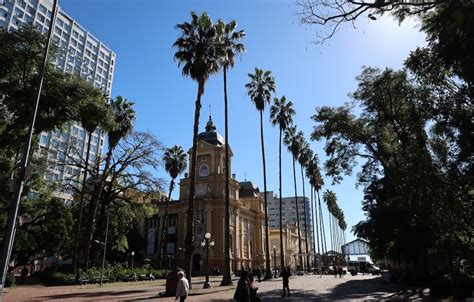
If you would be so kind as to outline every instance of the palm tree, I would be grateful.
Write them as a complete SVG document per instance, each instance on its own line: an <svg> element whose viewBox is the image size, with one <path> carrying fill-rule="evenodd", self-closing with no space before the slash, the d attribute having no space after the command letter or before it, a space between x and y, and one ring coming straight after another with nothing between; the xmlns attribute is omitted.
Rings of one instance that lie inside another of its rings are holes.
<svg viewBox="0 0 474 302"><path fill-rule="evenodd" d="M91 143L93 134L99 125L103 123L108 124L109 112L110 112L106 104L106 97L101 92L97 90L96 93L89 98L84 100L79 106L78 111L78 119L80 122L82 127L86 130L88 137L86 156L84 164L84 172L82 182L82 187L80 192L79 209L79 214L74 249L73 262L75 276L78 276L77 263L77 258L78 250L81 234L83 210L84 197L86 189L86 185Z"/></svg>
<svg viewBox="0 0 474 302"><path fill-rule="evenodd" d="M132 107L134 103L128 101L120 96L117 96L115 100L109 105L113 116L112 121L107 130L108 138L108 151L105 160L105 165L96 190L94 190L90 203L90 209L88 225L88 231L87 235L84 255L85 259L85 269L87 271L90 254L90 250L93 237L98 204L107 178L110 172L110 164L113 151L121 140L123 138L132 130L133 122L135 118L135 112Z"/></svg>
<svg viewBox="0 0 474 302"><path fill-rule="evenodd" d="M282 137L283 131L293 123L293 117L295 113L293 108L293 104L291 101L287 101L285 96L283 96L279 99L274 97L274 103L270 109L270 117L272 125L278 125L279 129L279 197L280 231L280 260L281 268L285 267L284 256L283 236L282 215L282 180L281 157Z"/></svg>
<svg viewBox="0 0 474 302"><path fill-rule="evenodd" d="M167 241L167 232L166 230L168 214L172 191L173 191L175 182L175 178L179 175L184 172L187 167L187 155L181 146L175 145L170 148L166 149L163 156L165 171L169 173L171 179L168 198L166 202L165 212L163 217L161 231L162 229L162 233L159 240L158 249L158 262L161 268L162 262L162 255L163 243Z"/></svg>
<svg viewBox="0 0 474 302"><path fill-rule="evenodd" d="M265 244L266 270L265 279L272 279L270 264L269 224L268 221L268 207L267 194L266 173L265 152L264 143L263 118L263 113L266 104L269 104L271 99L272 93L276 92L276 87L274 78L271 74L271 71L264 71L258 68L255 68L255 74L248 74L250 82L245 85L251 100L255 105L260 114L260 132L262 156L264 190L265 220Z"/></svg>
<svg viewBox="0 0 474 302"><path fill-rule="evenodd" d="M315 220L315 207L313 189L313 185L315 181L314 175L315 173L315 164L313 159L313 155L311 155L309 160L306 166L305 165L306 176L309 180L310 186L311 206L311 210L313 225L313 246L314 260L313 265L315 266L317 262L316 257L317 250L316 245L318 245L318 250L319 248L319 239L317 223L317 216ZM308 150L313 154L312 150Z"/></svg>
<svg viewBox="0 0 474 302"><path fill-rule="evenodd" d="M299 210L297 192L296 173L295 162L299 156L301 145L300 145L303 134L301 131L297 131L296 126L291 126L286 129L284 133L284 144L288 146L288 150L292 155L293 174L294 182L294 186L296 209L296 216L297 226L298 238L299 258L300 266L303 266L302 255L301 257L302 252L301 237L300 225Z"/></svg>
<svg viewBox="0 0 474 302"><path fill-rule="evenodd" d="M329 190L327 190L323 195L323 199L326 204L328 208L329 222L329 229L331 241L331 249L335 251L335 234L336 230L334 228L334 213L336 212L337 204L337 200L336 195L333 191Z"/></svg>
<svg viewBox="0 0 474 302"><path fill-rule="evenodd" d="M308 169L308 173L311 175L310 180L313 187L317 194L317 203L315 198L316 223L316 227L318 246L321 256L325 253L326 248L325 244L326 242L324 228L324 224L320 199L320 195L319 193L324 183L319 167L319 157L315 153L311 161L311 164ZM318 217L318 211L319 213L319 220ZM319 222L319 227L317 226Z"/></svg>
<svg viewBox="0 0 474 302"><path fill-rule="evenodd" d="M205 12L198 16L195 12L191 12L191 23L187 22L175 25L180 30L181 36L174 42L173 47L178 48L173 58L178 61L179 66L183 65L182 74L190 77L197 82L198 86L195 107L193 134L193 141L192 152L190 160L190 170L189 201L187 215L187 228L185 242L185 270L189 273L191 268L190 263L194 248L193 240L194 236L194 213L196 172L197 150L197 144L201 103L201 98L205 90L205 83L212 74L218 72L219 68L219 52L215 28L209 15ZM189 283L191 286L191 274L189 274Z"/></svg>
<svg viewBox="0 0 474 302"><path fill-rule="evenodd" d="M302 137L300 144L301 144L301 149L299 154L298 161L300 163L301 173L302 185L304 205L304 211L305 233L305 237L308 242L308 234L307 211L306 201L305 188L305 183L304 170L308 165L313 156L313 153L309 146L308 142ZM310 262L309 257L309 248L307 243L306 245L307 265Z"/></svg>
<svg viewBox="0 0 474 302"><path fill-rule="evenodd" d="M225 218L224 261L224 266L223 279L221 283L222 286L232 285L232 280L230 272L230 242L230 202L229 200L230 192L229 152L228 129L228 111L227 88L227 71L228 67L233 67L235 63L235 56L244 52L246 47L239 41L245 36L245 32L243 30L235 31L237 24L234 20L227 24L220 20L219 19L216 27L217 37L221 46L222 54L220 58L220 63L223 69L224 85L225 139L225 176L226 180L225 195Z"/></svg>

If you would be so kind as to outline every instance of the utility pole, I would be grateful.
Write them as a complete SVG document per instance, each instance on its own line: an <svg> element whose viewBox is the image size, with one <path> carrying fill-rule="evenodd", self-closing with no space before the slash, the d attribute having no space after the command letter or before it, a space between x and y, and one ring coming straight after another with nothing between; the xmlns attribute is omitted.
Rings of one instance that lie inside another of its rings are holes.
<svg viewBox="0 0 474 302"><path fill-rule="evenodd" d="M31 171L28 167L33 135L42 89L48 58L49 48L54 29L56 18L58 0L54 0L51 23L48 32L47 40L44 50L44 54L41 71L35 103L33 109L26 142L23 153L18 179L19 183L16 191L8 221L6 233L3 242L3 248L0 266L0 271L1 275L0 282L0 302L1 302L11 256L11 251L13 247L14 239L14 235L16 231L16 224L19 205L22 195L25 182L31 174Z"/></svg>

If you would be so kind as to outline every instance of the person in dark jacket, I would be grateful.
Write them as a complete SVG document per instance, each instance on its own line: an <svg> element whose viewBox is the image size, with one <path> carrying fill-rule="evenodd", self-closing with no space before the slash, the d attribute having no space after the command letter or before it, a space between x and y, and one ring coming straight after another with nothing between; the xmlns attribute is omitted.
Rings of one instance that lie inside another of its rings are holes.
<svg viewBox="0 0 474 302"><path fill-rule="evenodd" d="M290 275L291 277L290 269L289 265L287 268L283 268L282 273L281 271L280 277L282 277L283 281L283 292L282 297L285 297L285 290L287 290L287 297L290 297L289 280Z"/></svg>
<svg viewBox="0 0 474 302"><path fill-rule="evenodd" d="M240 275L240 279L239 279L233 299L238 302L250 302L250 291L249 274L247 270L242 269Z"/></svg>

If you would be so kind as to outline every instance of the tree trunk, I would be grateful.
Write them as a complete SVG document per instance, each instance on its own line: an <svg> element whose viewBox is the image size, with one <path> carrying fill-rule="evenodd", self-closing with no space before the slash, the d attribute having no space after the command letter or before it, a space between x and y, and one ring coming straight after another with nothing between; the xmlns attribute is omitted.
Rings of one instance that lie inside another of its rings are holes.
<svg viewBox="0 0 474 302"><path fill-rule="evenodd" d="M321 253L322 255L326 253L327 251L326 237L325 236L324 222L321 203L320 197L319 190L317 190L317 195L318 199L320 224L321 240L321 249L322 247ZM323 256L324 262L325 263L326 262L324 257Z"/></svg>
<svg viewBox="0 0 474 302"><path fill-rule="evenodd" d="M303 167L304 166L300 165L301 170L302 184L303 195L304 209L304 214L305 230L305 234L306 246L305 244L306 250L306 259L307 269L309 269L310 258L309 257L309 249L308 244L309 240L308 236L307 219L307 211L306 202L305 191L304 176Z"/></svg>
<svg viewBox="0 0 474 302"><path fill-rule="evenodd" d="M281 265L280 269L282 270L285 266L284 255L283 234L283 230L282 209L282 177L281 158L281 154L282 134L282 130L280 127L279 138L279 212L280 218L279 216L280 222L280 265Z"/></svg>
<svg viewBox="0 0 474 302"><path fill-rule="evenodd" d="M322 242L322 236L320 239L320 226L319 224L320 218L318 218L318 205L317 200L315 195L314 202L315 219L317 242L317 246L318 252L321 256L322 254L322 245L321 240ZM314 195L316 190L314 190L313 193Z"/></svg>
<svg viewBox="0 0 474 302"><path fill-rule="evenodd" d="M169 207L171 199L171 195L174 188L174 179L173 177L170 183L169 193L165 209L165 212L162 220L161 235L159 240L158 249L158 256L157 254L158 264L159 268L162 268L163 261L162 257L163 247L163 243L168 241L167 240L167 222Z"/></svg>
<svg viewBox="0 0 474 302"><path fill-rule="evenodd" d="M331 250L334 250L334 246L333 239L334 238L332 228L333 228L332 224L333 224L332 218L332 214L330 213L328 213L328 218L330 234Z"/></svg>
<svg viewBox="0 0 474 302"><path fill-rule="evenodd" d="M187 215L187 225L185 243L185 261L184 266L185 270L188 274L189 286L192 287L192 283L191 281L192 275L191 268L191 258L193 254L194 250L194 215L195 193L196 172L197 152L198 135L199 121L201 105L201 96L203 92L204 88L204 83L198 83L198 89L197 98L195 104L195 111L193 131L193 143L191 159L190 174L189 195Z"/></svg>
<svg viewBox="0 0 474 302"><path fill-rule="evenodd" d="M297 191L296 174L295 161L295 156L293 156L293 160L292 162L293 166L294 186L295 197L296 209L297 230L298 234L298 245L299 255L298 259L299 259L300 266L303 266L302 259L302 255L301 257L302 252L301 237L300 226L299 211L298 202Z"/></svg>
<svg viewBox="0 0 474 302"><path fill-rule="evenodd" d="M106 159L106 163L97 189L97 193L93 194L90 204L90 209L88 225L88 230L86 238L84 254L85 261L84 266L85 271L87 271L89 263L90 253L91 246L94 233L98 203L100 199L106 179L109 173L110 163L113 149L109 147Z"/></svg>
<svg viewBox="0 0 474 302"><path fill-rule="evenodd" d="M272 279L272 274L270 265L270 246L269 242L270 238L269 230L268 215L268 205L267 194L266 171L266 165L265 154L264 141L263 118L263 112L259 110L260 114L260 122L261 142L262 154L263 170L264 192L265 219L265 248L266 270L265 279Z"/></svg>
<svg viewBox="0 0 474 302"><path fill-rule="evenodd" d="M313 187L311 184L311 192L310 190L311 198L311 210L313 225L312 229L313 235L313 248L314 258L314 262L313 266L315 267L317 262L317 258L316 253L317 253L316 248L316 236L318 236L317 225L315 218L314 195ZM313 227L316 226L316 229ZM319 246L319 241L318 244Z"/></svg>
<svg viewBox="0 0 474 302"><path fill-rule="evenodd" d="M84 173L80 195L79 208L79 213L77 229L75 241L74 246L73 263L74 269L74 274L76 277L76 283L79 279L79 274L77 268L77 262L78 250L81 234L82 223L83 209L84 197L86 189L87 176L88 172L88 163L90 154L91 140L93 131L88 133L89 136L88 139L86 155Z"/></svg>
<svg viewBox="0 0 474 302"><path fill-rule="evenodd" d="M228 129L228 112L227 89L227 65L225 65L223 69L224 85L224 107L225 123L225 218L224 237L224 267L223 278L221 284L223 286L232 285L232 280L230 270L230 242L229 244L230 236L230 182L229 159L229 152Z"/></svg>

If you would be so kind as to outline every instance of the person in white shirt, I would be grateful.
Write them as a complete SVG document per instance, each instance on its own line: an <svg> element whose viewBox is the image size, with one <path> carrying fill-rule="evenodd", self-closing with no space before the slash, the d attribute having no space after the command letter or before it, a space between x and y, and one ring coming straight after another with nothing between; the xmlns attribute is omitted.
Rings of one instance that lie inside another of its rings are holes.
<svg viewBox="0 0 474 302"><path fill-rule="evenodd" d="M180 302L185 302L187 298L189 290L189 284L187 279L185 278L184 273L183 271L179 271L178 274L178 279L179 279L176 290L176 295L175 300L178 300L178 297Z"/></svg>

